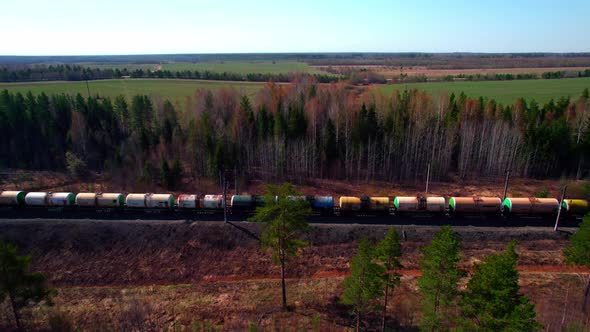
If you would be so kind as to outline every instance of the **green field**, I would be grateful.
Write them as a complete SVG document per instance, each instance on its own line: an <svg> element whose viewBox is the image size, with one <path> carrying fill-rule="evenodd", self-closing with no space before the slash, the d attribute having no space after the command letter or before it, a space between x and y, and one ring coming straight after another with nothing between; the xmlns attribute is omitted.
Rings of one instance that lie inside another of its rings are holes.
<svg viewBox="0 0 590 332"><path fill-rule="evenodd" d="M227 62L214 62L192 63L172 63L163 65L163 69L174 71L191 70L218 72L226 72L243 74L254 73L262 73L275 74L295 72L316 73L323 73L303 62L296 62L278 61L274 63L271 61L263 61L241 62L225 61Z"/></svg>
<svg viewBox="0 0 590 332"><path fill-rule="evenodd" d="M416 88L432 94L438 94L442 92L453 92L457 94L463 91L470 97L477 97L482 96L494 99L502 103L511 103L521 96L529 100L534 99L542 103L546 102L552 98L556 99L562 96L569 96L573 98L580 96L584 88L590 88L590 78L575 78L573 79L536 80L502 81L470 82L413 83L409 84L394 84L378 86L378 90L385 94L389 94L396 90ZM123 95L129 98L137 94L143 94L153 97L157 96L169 99L174 102L178 101L182 103L186 96L191 96L197 89L208 89L215 90L223 87L235 89L238 93L253 96L266 83L192 80L162 79L119 79L115 80L88 81L91 94L111 97ZM0 90L7 89L13 92L25 93L29 91L36 93L44 92L48 94L64 93L73 94L81 93L83 96L87 96L86 82L60 82L0 83Z"/></svg>
<svg viewBox="0 0 590 332"><path fill-rule="evenodd" d="M187 62L165 63L161 65L163 70L178 71L188 70L192 71L199 70L197 71L223 72L243 74L255 73L276 74L285 74L293 72L318 73L325 73L303 62L289 61L277 61L274 63L271 61L218 61L214 62L211 61L207 62L191 63ZM79 63L81 66L93 68L108 69L113 68L133 70L139 69L148 70L155 70L158 64L111 64L89 63Z"/></svg>
<svg viewBox="0 0 590 332"><path fill-rule="evenodd" d="M89 86L91 95L99 94L100 96L113 97L120 95L124 95L128 98L138 94L143 94L153 97L157 96L169 99L174 102L183 102L186 96L191 96L197 89L208 89L215 90L223 87L235 89L238 93L253 96L263 87L264 83L240 82L212 81L165 79L118 79L112 80L89 81ZM49 95L65 93L74 95L80 92L83 96L87 96L87 88L85 82L63 82L58 82L11 83L0 83L0 90L6 89L12 92L17 92L26 93L31 90L34 94L44 92Z"/></svg>
<svg viewBox="0 0 590 332"><path fill-rule="evenodd" d="M541 103L545 103L551 99L556 99L563 96L576 98L580 96L584 88L590 88L590 78L558 79L545 80L541 79L537 80L493 81L465 82L447 82L425 83L392 84L379 87L379 91L385 94L389 94L396 90L413 89L418 89L434 95L444 92L458 94L463 91L468 97L477 97L482 96L495 99L497 101L505 104L512 103L521 96L529 101L533 99Z"/></svg>

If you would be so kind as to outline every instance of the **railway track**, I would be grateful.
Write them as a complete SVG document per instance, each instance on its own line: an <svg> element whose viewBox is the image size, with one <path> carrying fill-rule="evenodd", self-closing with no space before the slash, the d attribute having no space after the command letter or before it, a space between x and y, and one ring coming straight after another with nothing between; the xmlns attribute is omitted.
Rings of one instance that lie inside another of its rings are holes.
<svg viewBox="0 0 590 332"><path fill-rule="evenodd" d="M81 220L148 220L198 222L202 221L225 222L223 211L189 211L180 209L172 210L155 209L139 210L112 209L94 210L79 210L58 208L18 209L5 208L0 210L0 219L11 220L33 219L58 220L69 219ZM527 217L509 217L483 215L479 216L413 215L329 215L313 215L308 218L309 222L315 224L366 224L389 225L413 225L436 226L444 225L463 226L498 227L519 227L532 226L553 227L555 222L555 218ZM247 221L251 214L245 213L232 213L227 215L227 221L236 222ZM576 227L581 219L560 219L560 226L567 227Z"/></svg>

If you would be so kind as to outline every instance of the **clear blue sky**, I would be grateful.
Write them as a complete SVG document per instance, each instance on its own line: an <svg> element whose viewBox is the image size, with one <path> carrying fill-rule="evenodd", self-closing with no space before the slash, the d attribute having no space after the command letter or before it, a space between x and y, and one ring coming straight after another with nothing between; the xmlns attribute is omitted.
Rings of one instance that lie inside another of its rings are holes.
<svg viewBox="0 0 590 332"><path fill-rule="evenodd" d="M310 1L306 0L281 1L179 0L154 1L100 0L5 0L0 7L0 55L78 55L103 54L204 53L264 52L535 52L590 52L590 0L453 0L449 1L421 0Z"/></svg>

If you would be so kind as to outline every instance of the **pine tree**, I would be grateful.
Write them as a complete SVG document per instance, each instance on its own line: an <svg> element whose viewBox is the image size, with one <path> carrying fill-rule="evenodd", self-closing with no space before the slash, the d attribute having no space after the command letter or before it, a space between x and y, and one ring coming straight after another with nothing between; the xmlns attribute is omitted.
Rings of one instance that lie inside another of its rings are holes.
<svg viewBox="0 0 590 332"><path fill-rule="evenodd" d="M579 229L571 238L570 243L564 251L564 254L566 259L566 263L572 265L581 265L590 268L590 214L588 214L580 225ZM590 278L589 276L584 292L582 312L586 312L588 305L590 294Z"/></svg>
<svg viewBox="0 0 590 332"><path fill-rule="evenodd" d="M165 188L169 188L170 184L169 182L170 178L170 170L169 165L166 159L162 158L161 162L160 173L160 178L161 186Z"/></svg>
<svg viewBox="0 0 590 332"><path fill-rule="evenodd" d="M356 331L360 331L361 316L372 308L371 302L380 296L383 288L383 281L382 276L385 271L384 267L374 262L375 254L375 249L367 238L363 238L359 240L357 254L352 259L350 265L351 271L351 275L345 278L343 283L344 291L341 300L343 304L352 305L356 318Z"/></svg>
<svg viewBox="0 0 590 332"><path fill-rule="evenodd" d="M170 170L170 175L168 183L169 183L169 189L173 190L177 188L178 184L182 177L182 167L179 159L175 158L172 164L172 166Z"/></svg>
<svg viewBox="0 0 590 332"><path fill-rule="evenodd" d="M402 254L399 233L394 227L391 227L377 247L377 258L382 263L385 270L382 276L384 285L383 295L384 299L381 330L384 331L387 310L388 298L390 293L393 292L395 286L399 284L401 275L394 271L401 268L402 266L399 260Z"/></svg>
<svg viewBox="0 0 590 332"><path fill-rule="evenodd" d="M300 248L308 244L299 237L300 233L307 230L309 226L307 218L311 213L311 209L307 200L295 198L300 195L291 183L285 183L280 186L268 185L264 197L264 206L257 207L255 214L249 221L261 223L263 227L261 238L261 244L263 248L271 251L273 261L281 267L282 308L287 310L286 284L285 280L287 259L296 255Z"/></svg>
<svg viewBox="0 0 590 332"><path fill-rule="evenodd" d="M434 238L430 245L421 249L424 256L420 261L422 275L418 281L419 289L423 296L422 305L422 319L420 323L420 329L424 331L433 331L448 328L451 322L454 318L448 308L454 304L458 294L457 284L464 274L457 266L460 260L460 242L456 235L452 230L450 226L443 226L440 231L436 233Z"/></svg>
<svg viewBox="0 0 590 332"><path fill-rule="evenodd" d="M530 303L527 297L519 293L519 274L516 268L518 256L515 250L515 242L511 242L503 253L488 256L482 263L475 266L474 273L469 282L465 293L461 301L461 306L464 319L465 330L504 331L540 331L543 327L535 319L535 311L534 304Z"/></svg>
<svg viewBox="0 0 590 332"><path fill-rule="evenodd" d="M19 312L23 308L32 303L39 303L44 301L51 306L51 297L55 296L56 291L46 286L46 277L40 273L32 273L28 272L31 261L31 256L21 256L17 254L17 247L0 242L0 303L3 303L7 296L15 319L16 326L19 331L23 330Z"/></svg>

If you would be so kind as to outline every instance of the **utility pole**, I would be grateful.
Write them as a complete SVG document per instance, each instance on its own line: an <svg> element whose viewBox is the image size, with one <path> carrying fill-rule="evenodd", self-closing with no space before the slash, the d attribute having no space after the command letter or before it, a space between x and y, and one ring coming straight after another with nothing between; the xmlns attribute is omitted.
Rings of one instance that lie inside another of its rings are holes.
<svg viewBox="0 0 590 332"><path fill-rule="evenodd" d="M586 109L590 107L590 100L587 100L582 111L581 119L578 126L578 130L576 143L576 147L579 147L579 145L583 128L585 125L585 117ZM576 180L580 180L582 173L581 169L583 161L583 156L581 153L578 159L578 165L576 175Z"/></svg>
<svg viewBox="0 0 590 332"><path fill-rule="evenodd" d="M507 195L508 186L509 182L509 178L511 170L508 168L505 172L505 181L503 197L503 202L506 199Z"/></svg>
<svg viewBox="0 0 590 332"><path fill-rule="evenodd" d="M226 168L220 171L220 177L222 181L223 191L223 199L222 201L224 217L224 223L229 225L245 233L249 236L258 241L261 239L254 233L247 229L232 222L228 220L227 199L226 200L227 194L227 187Z"/></svg>
<svg viewBox="0 0 590 332"><path fill-rule="evenodd" d="M562 196L560 202L559 200L559 204L558 211L554 228L554 231L557 231L559 226L559 222L560 216L562 209L563 201L564 203L566 193L567 185L565 185L562 192Z"/></svg>
<svg viewBox="0 0 590 332"><path fill-rule="evenodd" d="M88 98L90 98L90 92L88 80L86 77L86 84L87 88Z"/></svg>
<svg viewBox="0 0 590 332"><path fill-rule="evenodd" d="M238 187L238 182L237 167L238 166L234 165L234 181L235 191L235 195L237 195L239 194Z"/></svg>
<svg viewBox="0 0 590 332"><path fill-rule="evenodd" d="M427 172L426 186L425 191L425 195L429 194L428 193L429 186L430 170L430 165L432 164L428 163Z"/></svg>
<svg viewBox="0 0 590 332"><path fill-rule="evenodd" d="M227 194L227 185L225 169L222 171L223 191L223 205L224 219L224 223L226 223L228 222L227 215L227 198L226 200Z"/></svg>

